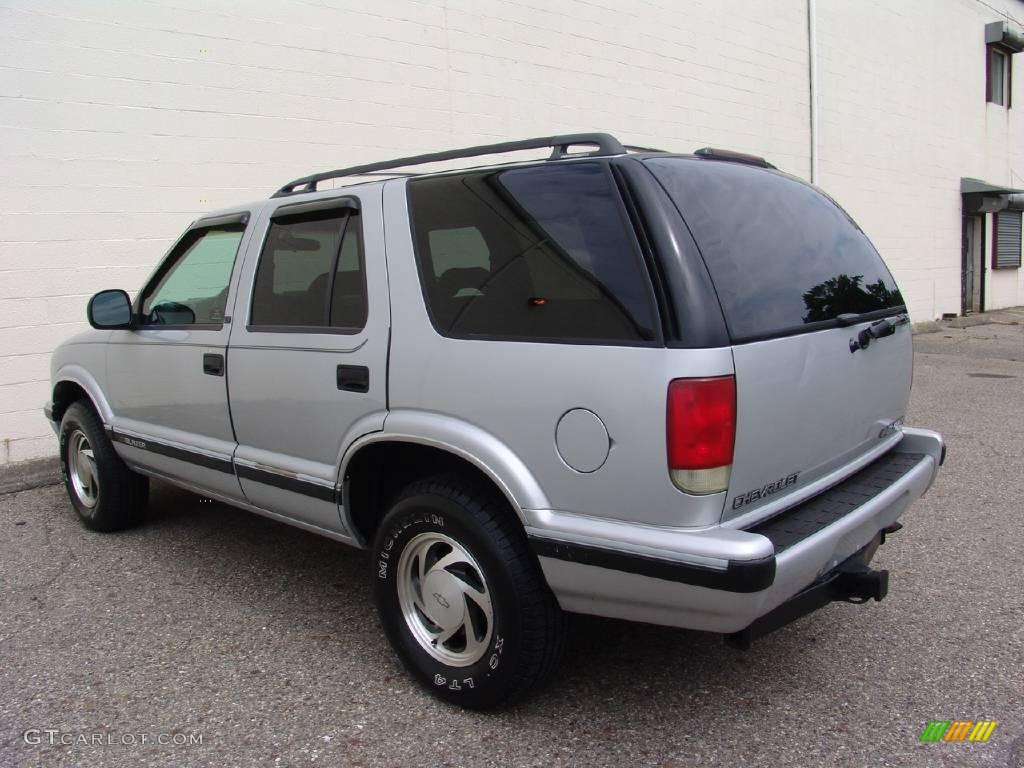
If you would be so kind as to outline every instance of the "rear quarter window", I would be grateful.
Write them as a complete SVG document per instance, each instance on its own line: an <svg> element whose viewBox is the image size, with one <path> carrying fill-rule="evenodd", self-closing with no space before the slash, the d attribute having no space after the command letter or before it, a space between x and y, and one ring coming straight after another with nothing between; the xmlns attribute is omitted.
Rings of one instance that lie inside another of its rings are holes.
<svg viewBox="0 0 1024 768"><path fill-rule="evenodd" d="M818 329L834 323L838 315L897 312L905 303L886 265L864 233L831 199L806 183L777 172L733 163L682 158L655 158L644 161L673 200L690 229L709 270L734 343Z"/></svg>
<svg viewBox="0 0 1024 768"><path fill-rule="evenodd" d="M656 318L650 281L609 170L604 164L579 162L442 176L409 181L409 194L413 231L425 298L433 323L440 333L456 337L600 343L644 343L656 340Z"/></svg>

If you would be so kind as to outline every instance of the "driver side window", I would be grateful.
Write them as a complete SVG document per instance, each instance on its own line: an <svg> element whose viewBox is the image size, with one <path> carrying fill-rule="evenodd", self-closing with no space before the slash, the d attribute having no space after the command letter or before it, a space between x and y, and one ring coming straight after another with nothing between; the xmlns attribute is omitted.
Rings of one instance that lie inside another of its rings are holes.
<svg viewBox="0 0 1024 768"><path fill-rule="evenodd" d="M241 223L193 230L186 234L144 295L141 306L141 320L144 325L171 326L210 326L221 327L223 323L229 282L234 261L245 227Z"/></svg>

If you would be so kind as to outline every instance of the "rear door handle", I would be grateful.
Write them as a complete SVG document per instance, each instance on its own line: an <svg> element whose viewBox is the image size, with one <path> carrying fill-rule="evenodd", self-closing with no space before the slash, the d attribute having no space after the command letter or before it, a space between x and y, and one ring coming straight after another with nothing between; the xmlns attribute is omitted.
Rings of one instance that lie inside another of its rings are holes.
<svg viewBox="0 0 1024 768"><path fill-rule="evenodd" d="M221 354L204 353L203 358L203 373L215 376L224 376L224 356Z"/></svg>
<svg viewBox="0 0 1024 768"><path fill-rule="evenodd" d="M365 366L337 365L336 379L337 389L343 391L364 393L368 392L369 386L369 369Z"/></svg>

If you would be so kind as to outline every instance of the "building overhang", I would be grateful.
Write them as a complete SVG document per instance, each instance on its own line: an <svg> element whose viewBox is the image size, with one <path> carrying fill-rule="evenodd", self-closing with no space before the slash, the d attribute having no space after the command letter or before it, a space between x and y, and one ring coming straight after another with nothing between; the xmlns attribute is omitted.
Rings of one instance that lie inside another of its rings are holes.
<svg viewBox="0 0 1024 768"><path fill-rule="evenodd" d="M1006 21L997 21L985 25L985 40L987 45L996 45L1012 54L1021 52L1024 48L1024 34L1011 29Z"/></svg>
<svg viewBox="0 0 1024 768"><path fill-rule="evenodd" d="M1005 209L1010 203L1011 195L1020 195L1024 190L995 185L973 178L963 177L961 181L961 193L963 200L963 209L965 213L991 213Z"/></svg>

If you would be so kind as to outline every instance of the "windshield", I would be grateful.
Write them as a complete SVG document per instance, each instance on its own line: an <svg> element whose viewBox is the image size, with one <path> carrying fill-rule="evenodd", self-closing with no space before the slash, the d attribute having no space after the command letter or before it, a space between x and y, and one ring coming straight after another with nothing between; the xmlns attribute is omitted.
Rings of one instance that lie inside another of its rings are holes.
<svg viewBox="0 0 1024 768"><path fill-rule="evenodd" d="M901 312L904 301L891 275L875 248L848 215L826 196L805 183L782 174L740 164L675 157L647 159L646 164L670 195L689 227L711 274L734 343L812 330L831 325L839 315Z"/></svg>

